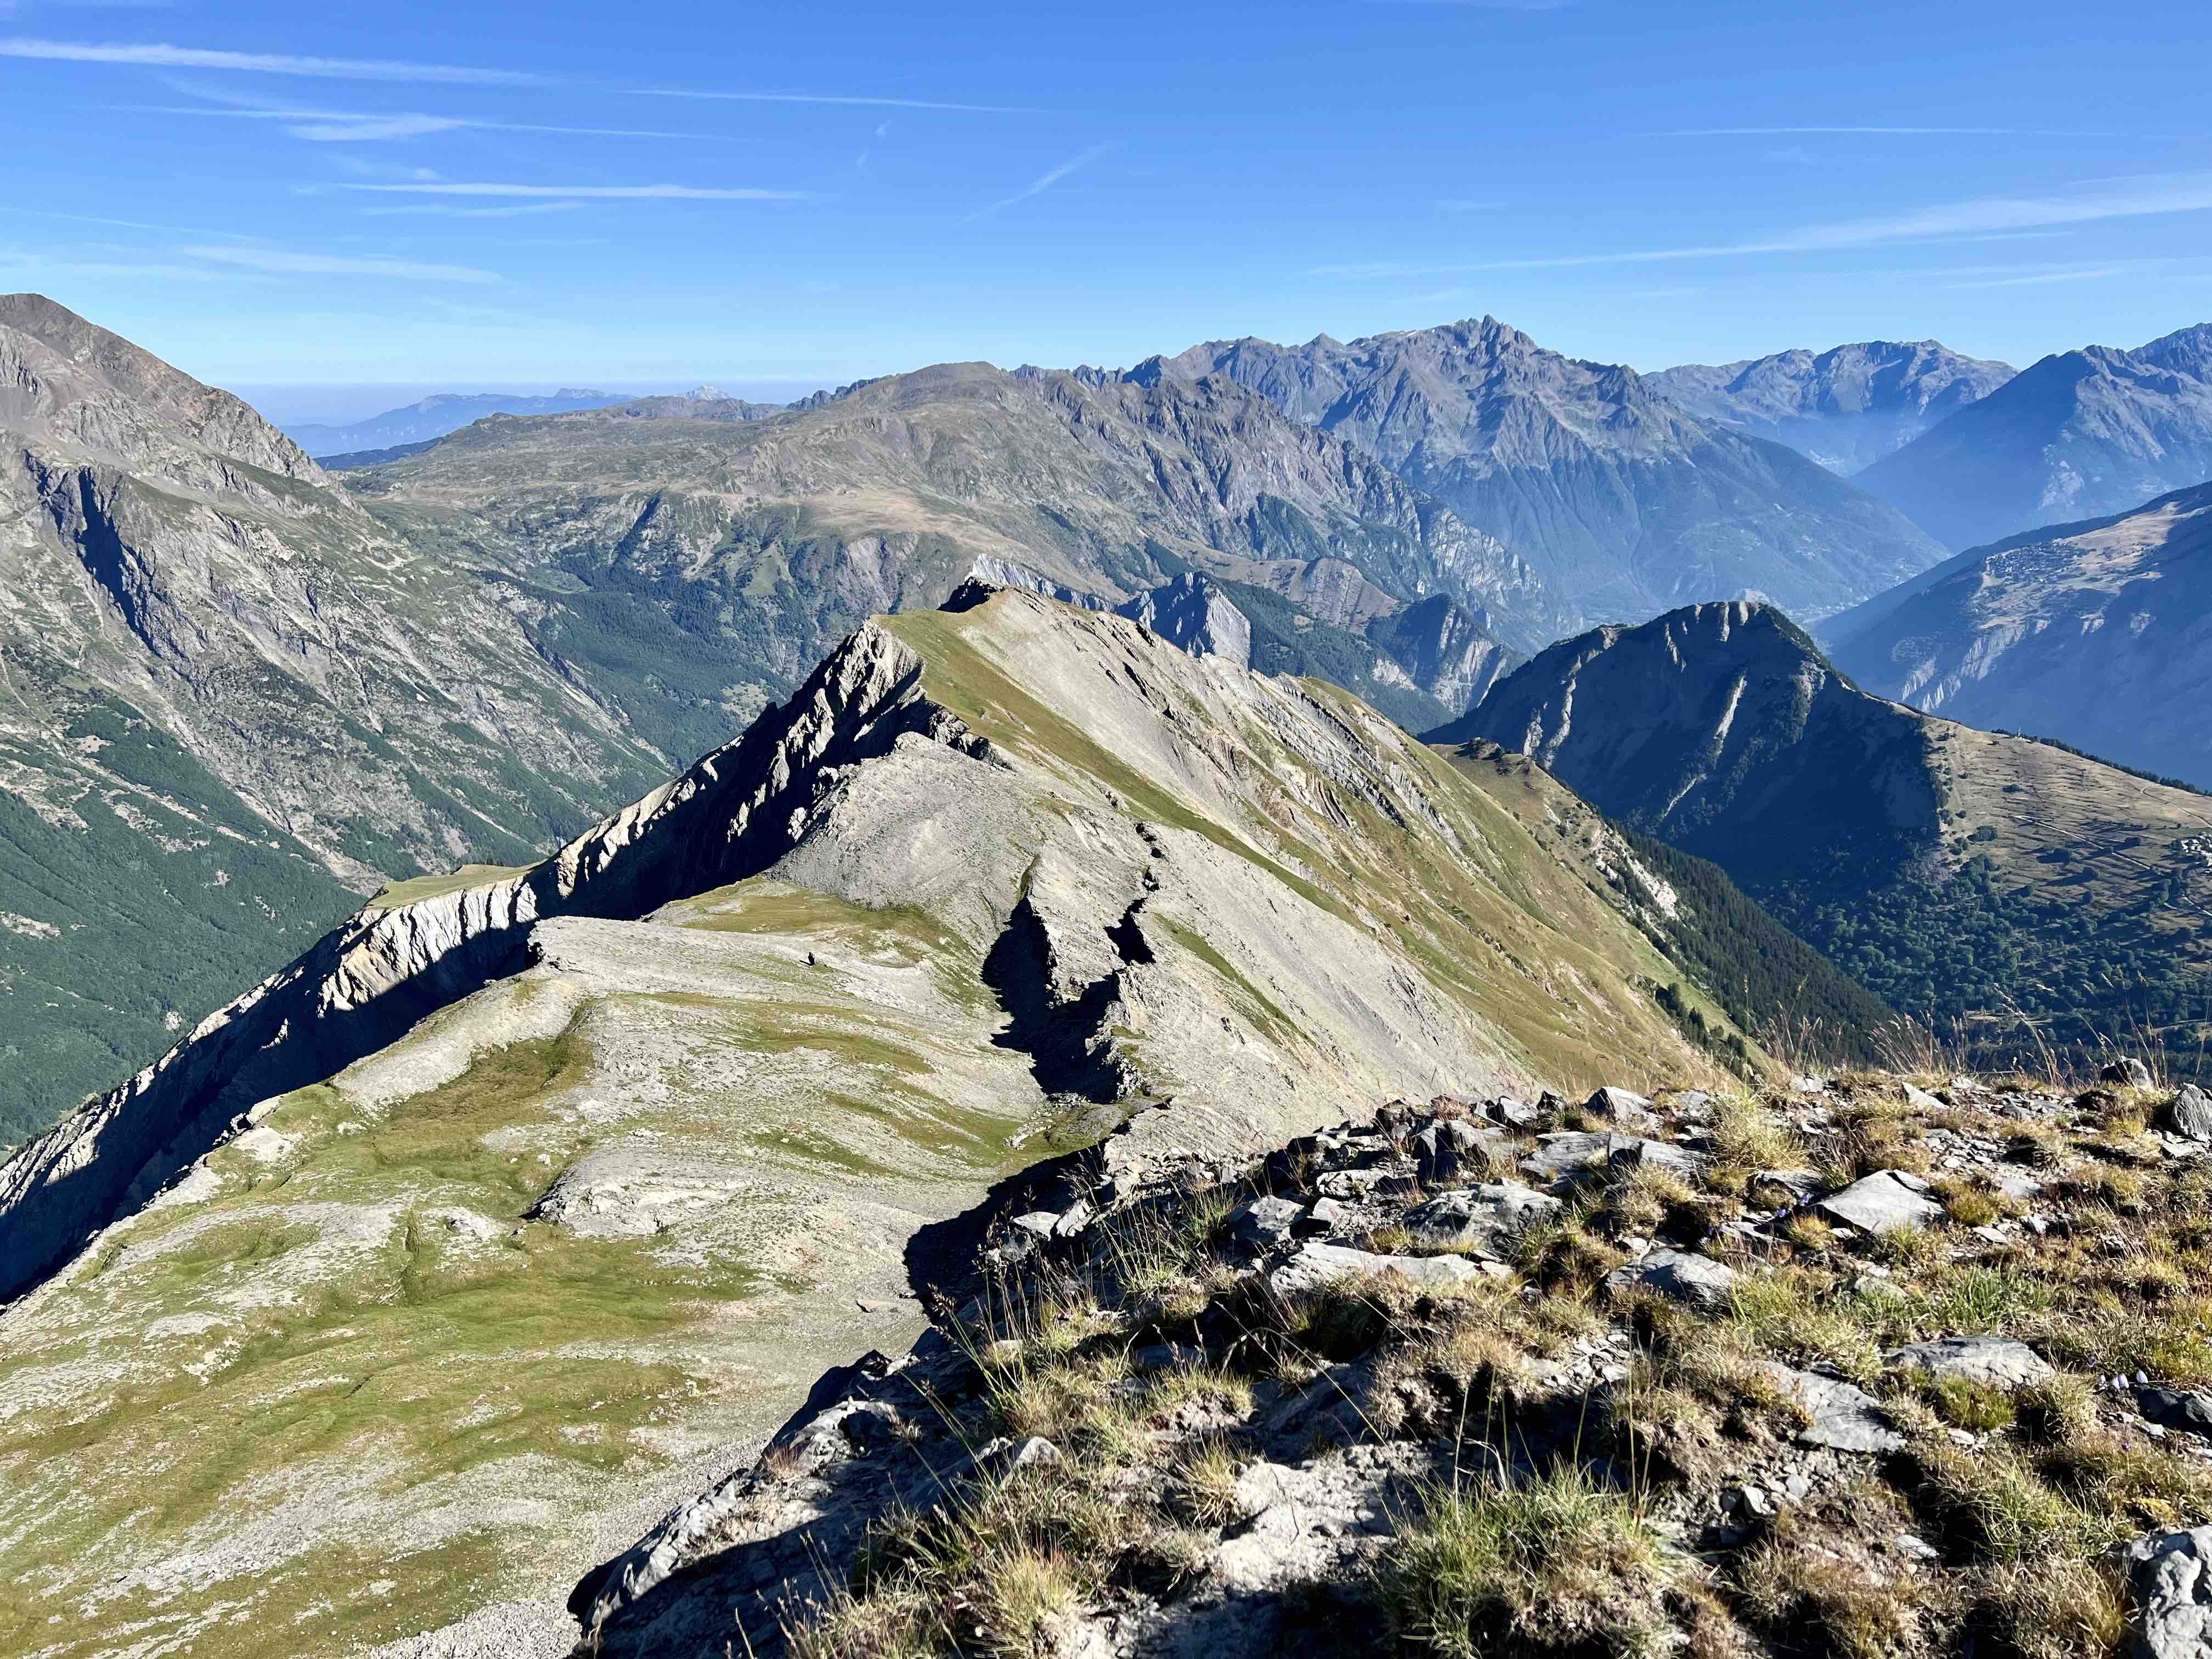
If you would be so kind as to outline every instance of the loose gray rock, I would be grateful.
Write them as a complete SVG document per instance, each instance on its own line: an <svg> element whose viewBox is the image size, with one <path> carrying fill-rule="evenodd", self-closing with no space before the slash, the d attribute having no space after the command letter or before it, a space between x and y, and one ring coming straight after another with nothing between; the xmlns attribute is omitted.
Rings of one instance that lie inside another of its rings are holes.
<svg viewBox="0 0 2212 1659"><path fill-rule="evenodd" d="M1870 1455L1886 1455L1902 1450L1906 1442L1891 1427L1874 1398L1848 1382L1768 1362L1760 1368L1796 1397L1812 1419L1796 1437L1800 1443L1843 1451Z"/></svg>
<svg viewBox="0 0 2212 1659"><path fill-rule="evenodd" d="M1435 1288L1446 1287L1482 1276L1478 1266L1458 1255L1414 1257L1381 1255L1331 1244L1308 1243L1267 1275L1267 1285L1277 1296L1286 1298L1309 1292L1341 1277L1390 1273L1420 1285Z"/></svg>
<svg viewBox="0 0 2212 1659"><path fill-rule="evenodd" d="M2140 1059L2130 1057L2106 1064L2100 1070L2100 1081L2146 1089L2153 1086L2154 1079L2148 1066Z"/></svg>
<svg viewBox="0 0 2212 1659"><path fill-rule="evenodd" d="M1453 1190L1425 1202L1408 1212L1403 1224L1407 1231L1425 1242L1440 1244L1492 1244L1504 1242L1532 1223L1556 1212L1560 1207L1560 1200L1517 1183L1498 1182Z"/></svg>
<svg viewBox="0 0 2212 1659"><path fill-rule="evenodd" d="M2157 1385L2140 1385L2134 1390L2138 1412L2148 1422L2167 1429L2191 1433L2212 1440L2212 1395Z"/></svg>
<svg viewBox="0 0 2212 1659"><path fill-rule="evenodd" d="M1906 1172L1892 1170L1872 1174L1817 1203L1815 1210L1826 1218L1873 1234L1883 1235L1933 1222L1943 1213L1942 1206L1926 1197L1927 1182Z"/></svg>
<svg viewBox="0 0 2212 1659"><path fill-rule="evenodd" d="M1294 1232L1301 1236L1335 1236L1347 1234L1358 1230L1360 1224L1360 1212L1350 1204L1333 1198L1322 1197L1316 1200L1295 1226Z"/></svg>
<svg viewBox="0 0 2212 1659"><path fill-rule="evenodd" d="M2123 1558L2136 1610L2136 1652L2145 1659L2212 1659L2212 1525L2145 1537L2127 1547Z"/></svg>
<svg viewBox="0 0 2212 1659"><path fill-rule="evenodd" d="M1265 1195L1251 1200L1233 1213L1230 1225L1232 1237L1251 1244L1269 1245L1285 1242L1291 1237L1293 1228L1305 1214L1305 1207L1294 1200L1274 1195Z"/></svg>
<svg viewBox="0 0 2212 1659"><path fill-rule="evenodd" d="M1584 1103L1584 1111L1604 1120L1641 1127L1656 1121L1653 1103L1649 1098L1624 1089L1608 1085L1596 1090Z"/></svg>
<svg viewBox="0 0 2212 1659"><path fill-rule="evenodd" d="M1738 1273L1725 1264L1699 1255L1661 1248L1615 1270L1608 1278L1608 1285L1617 1291L1647 1288L1711 1314L1729 1308Z"/></svg>
<svg viewBox="0 0 2212 1659"><path fill-rule="evenodd" d="M1995 1336L1954 1335L1901 1347L1887 1357L1892 1365L1923 1371L1938 1379L1956 1377L2008 1389L2044 1382L2056 1375L2054 1369L2022 1342Z"/></svg>
<svg viewBox="0 0 2212 1659"><path fill-rule="evenodd" d="M2190 1139L2203 1142L2212 1142L2212 1097L2197 1085L2187 1085L2181 1089L2166 1108L2166 1121L2172 1132Z"/></svg>
<svg viewBox="0 0 2212 1659"><path fill-rule="evenodd" d="M1486 1109L1489 1118L1511 1129L1522 1131L1530 1130L1543 1121L1544 1114L1540 1109L1515 1098L1501 1097L1489 1103Z"/></svg>
<svg viewBox="0 0 2212 1659"><path fill-rule="evenodd" d="M1425 1185L1437 1186L1462 1178L1467 1171L1487 1167L1483 1150L1486 1141L1497 1138L1494 1132L1488 1132L1465 1120L1445 1120L1431 1124L1413 1138L1413 1149L1418 1177Z"/></svg>
<svg viewBox="0 0 2212 1659"><path fill-rule="evenodd" d="M1690 1176L1701 1168L1703 1162L1697 1155L1673 1144L1647 1140L1629 1135L1592 1132L1562 1132L1541 1136L1539 1150L1522 1159L1519 1168L1524 1172L1550 1182L1607 1162L1631 1166L1649 1164Z"/></svg>

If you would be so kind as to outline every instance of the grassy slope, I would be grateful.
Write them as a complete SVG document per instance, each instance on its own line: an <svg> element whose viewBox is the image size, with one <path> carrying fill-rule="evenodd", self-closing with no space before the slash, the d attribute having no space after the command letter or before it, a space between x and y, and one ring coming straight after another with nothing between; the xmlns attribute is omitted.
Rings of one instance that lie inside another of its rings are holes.
<svg viewBox="0 0 2212 1659"><path fill-rule="evenodd" d="M1832 894L1810 883L1776 892L1771 902L1847 970L1905 1011L1960 1030L1969 1047L1990 1058L2016 1058L2043 1042L2081 1054L2112 1048L2157 1049L2175 1071L2201 1073L2212 1033L2212 866L2201 848L2212 830L2212 803L2045 744L1930 720L1925 727L1943 821L1939 841L1880 891Z"/></svg>
<svg viewBox="0 0 2212 1659"><path fill-rule="evenodd" d="M603 1503L608 1478L642 1486L709 1423L708 1444L756 1432L754 1389L802 1383L855 1339L817 1351L805 1319L772 1321L813 1285L805 1255L777 1241L811 1193L858 1184L906 1205L949 1178L975 1188L1011 1167L1022 1106L986 1112L941 1083L937 1066L1021 1072L986 1041L996 1012L975 995L975 953L919 913L878 915L758 881L690 900L668 918L687 932L744 940L746 966L721 994L591 993L569 1006L558 979L509 981L434 1019L371 1068L483 1029L539 1031L477 1054L451 1079L385 1104L356 1073L285 1097L264 1126L298 1144L266 1164L236 1146L213 1155L224 1187L214 1199L148 1211L112 1230L63 1290L10 1312L0 1364L0 1484L11 1492L0 1653L105 1654L130 1633L185 1635L230 1615L221 1650L239 1659L298 1654L428 1628L580 1570L517 1502L541 1498L579 1514ZM743 1213L708 1237L589 1237L522 1219L559 1170L636 1131L748 1171ZM907 984L903 1012L801 962L797 940ZM457 1209L488 1223L482 1240L446 1220ZM966 1008L929 988L969 986ZM732 1089L731 1066L761 1085Z"/></svg>
<svg viewBox="0 0 2212 1659"><path fill-rule="evenodd" d="M1440 808L1476 871L1443 858L1437 837L1391 822L1346 790L1334 797L1340 828L1328 833L1263 779L1251 791L1260 811L1251 822L1225 825L1158 780L1142 776L1029 695L963 635L972 617L928 612L890 617L884 624L924 655L926 690L996 744L1043 763L1069 766L1115 787L1139 817L1194 831L1265 868L1322 908L1387 933L1430 981L1493 1026L1532 1073L1568 1088L1650 1076L1656 1064L1680 1069L1673 1024L1649 990L1681 973L1594 891L1581 872L1586 857L1562 838L1546 846L1494 795L1484 769L1425 747L1402 732L1383 726L1404 765ZM1304 691L1349 722L1379 729L1374 715L1339 687L1309 680ZM1262 731L1243 733L1261 755L1280 748ZM1326 836L1317 845L1293 830Z"/></svg>

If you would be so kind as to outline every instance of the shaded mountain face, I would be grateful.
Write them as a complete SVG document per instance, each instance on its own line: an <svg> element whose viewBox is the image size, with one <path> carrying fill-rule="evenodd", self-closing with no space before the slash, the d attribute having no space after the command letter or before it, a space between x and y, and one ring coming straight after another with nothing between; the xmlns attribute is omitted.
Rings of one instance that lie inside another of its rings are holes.
<svg viewBox="0 0 2212 1659"><path fill-rule="evenodd" d="M433 441L491 414L535 415L595 408L630 401L629 394L566 387L553 394L440 393L360 421L341 423L293 422L285 430L302 449L319 459Z"/></svg>
<svg viewBox="0 0 2212 1659"><path fill-rule="evenodd" d="M1858 476L1859 484L1903 510L1947 545L1958 550L1982 545L2040 526L2127 512L2154 497L2212 479L2212 378L2207 377L2211 326L2199 325L2130 351L2094 346L2048 356Z"/></svg>
<svg viewBox="0 0 2212 1659"><path fill-rule="evenodd" d="M156 1615L167 1637L262 1659L369 1646L480 1617L429 1650L559 1651L569 1583L797 1409L823 1368L911 1340L940 1262L981 1231L990 1188L1115 1127L1103 1165L1177 1146L1218 1157L1404 1097L1578 1088L1619 1077L1720 1080L1652 991L1674 982L1716 1036L1729 1024L1631 917L1689 902L1638 868L1620 837L1541 772L1431 750L1342 692L1183 654L1130 621L1015 592L968 589L957 606L866 623L746 733L528 870L422 880L391 891L149 1069L0 1167L0 1373L40 1379L0 1419L14 1568L45 1588L0 1611L0 1639L77 1656Z"/></svg>
<svg viewBox="0 0 2212 1659"><path fill-rule="evenodd" d="M1451 597L1477 630L1540 586L1505 550L1344 442L1285 421L1265 402L1228 383L1085 386L1065 374L1022 379L982 365L951 365L868 383L814 405L764 420L722 420L647 404L530 421L493 418L390 466L348 475L349 486L395 532L454 562L499 572L543 650L618 697L630 718L706 746L727 732L732 709L782 695L817 655L868 614L936 604L977 567L1030 572L1037 586L1121 605L1194 568L1218 579L1260 584L1326 560L1352 569L1398 607L1438 592Z"/></svg>
<svg viewBox="0 0 2212 1659"><path fill-rule="evenodd" d="M2045 1038L2068 1049L2133 1043L2150 1033L2181 1069L2200 1066L2212 985L2212 866L2202 854L2212 801L2033 739L1972 731L1867 694L1830 666L1808 637L1770 607L1729 605L1690 607L1636 629L1604 629L1553 647L1498 683L1475 712L1435 738L1487 739L1527 753L1603 811L1720 866L1784 921L1896 1007L1926 1018L1969 1022L1966 1036L1998 1055L2033 1051L2019 1017L2033 1017Z"/></svg>
<svg viewBox="0 0 2212 1659"><path fill-rule="evenodd" d="M0 297L1 585L11 599L0 629L0 1145L46 1125L55 1109L151 1057L210 1006L225 982L268 971L384 878L471 857L527 858L665 765L532 646L511 615L464 569L428 558L380 526L290 441L246 407L39 295Z"/></svg>
<svg viewBox="0 0 2212 1659"><path fill-rule="evenodd" d="M1298 348L1253 340L1210 343L1130 372L1139 378L1219 374L1255 390L1295 419L1352 441L1526 560L1542 579L1556 632L1590 620L1638 619L1688 600L1762 596L1808 617L1841 609L1934 563L1940 551L1912 523L1792 450L1692 416L1629 368L1568 360L1492 318L1340 343L1324 336Z"/></svg>
<svg viewBox="0 0 2212 1659"><path fill-rule="evenodd" d="M1850 476L1911 441L1954 412L1990 393L2018 373L2008 363L1966 357L1932 340L1907 343L1877 342L1847 344L1818 353L1796 349L1723 365L1684 365L1647 375L1646 383L1698 418L1785 445L1841 476Z"/></svg>
<svg viewBox="0 0 2212 1659"><path fill-rule="evenodd" d="M2212 484L2172 493L2129 514L2035 532L1962 555L1900 588L1832 620L1820 630L1835 661L1872 691L1969 724L2052 737L2120 763L2211 787L2212 781Z"/></svg>

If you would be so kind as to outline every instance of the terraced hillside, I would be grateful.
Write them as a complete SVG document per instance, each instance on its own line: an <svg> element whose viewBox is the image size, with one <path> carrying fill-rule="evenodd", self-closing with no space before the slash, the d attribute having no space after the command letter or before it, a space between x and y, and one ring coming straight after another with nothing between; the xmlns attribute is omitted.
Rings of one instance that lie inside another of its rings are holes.
<svg viewBox="0 0 2212 1659"><path fill-rule="evenodd" d="M1345 1100L1677 1076L1718 1080L1732 1026L1629 915L1675 898L1549 781L1426 749L1340 690L1184 656L1127 622L1016 592L968 590L957 609L868 623L744 736L538 865L401 886L153 1067L0 1167L0 1251L18 1298L0 1315L0 1482L9 1492L0 1653L72 1656L183 1650L269 1659L447 1630L446 1644L517 1656L566 1650L566 1587L680 1497L720 1479L802 1402L817 1371L921 1329L920 1295L971 1235L975 1206L1012 1171L1125 1123L1124 1148L1252 1149L1340 1115ZM1671 984L1715 1045L1696 1046L1657 992Z"/></svg>

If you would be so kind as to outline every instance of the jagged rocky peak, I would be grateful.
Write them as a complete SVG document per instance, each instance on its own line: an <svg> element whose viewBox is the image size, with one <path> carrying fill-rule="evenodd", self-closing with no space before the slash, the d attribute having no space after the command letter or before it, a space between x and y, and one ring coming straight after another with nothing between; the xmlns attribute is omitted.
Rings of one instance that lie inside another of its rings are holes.
<svg viewBox="0 0 2212 1659"><path fill-rule="evenodd" d="M1958 725L1871 694L1829 664L1804 634L1768 606L1715 605L1678 611L1637 628L1601 629L1556 646L1500 681L1450 732L1528 752L1608 815L1720 865L1754 898L1892 1006L1958 1030L1990 1064L2026 1063L2040 1051L2080 1060L2127 1040L2157 1042L2174 1069L2193 1071L2212 1032L2197 987L2212 966L2212 865L2204 860L2205 797L2047 742ZM2130 537L2160 543L2166 526L2090 527L2113 581L2127 574ZM2002 629L1989 643L1944 646L1954 663L1977 649L1999 657ZM1977 589L1981 574L1968 569L1933 591ZM2063 620L2039 630L2062 639L2077 629ZM2152 586L2189 576L2181 560ZM2040 583L2014 597L2030 606ZM2157 710L2136 713L2148 732Z"/></svg>
<svg viewBox="0 0 2212 1659"><path fill-rule="evenodd" d="M73 1115L0 1171L0 1256L16 1299L0 1324L0 1366L39 1368L38 1401L15 1402L0 1450L73 1428L12 1478L30 1522L10 1534L17 1571L40 1572L58 1643L159 1613L165 1630L307 1656L479 1622L439 1642L505 1653L557 1644L567 1578L652 1522L668 1491L701 1490L799 1406L824 1368L908 1344L994 1185L1107 1133L1136 1157L1177 1147L1229 1157L1336 1119L1346 1100L1529 1091L1543 1071L1623 1074L1651 1057L1717 1077L1649 988L1679 975L1613 893L1620 843L1547 780L1430 750L1340 690L1185 654L1132 621L1021 592L963 587L958 606L866 622L744 733L537 865L403 884L195 1031L158 1066ZM145 1513L146 1429L157 1422L163 1479L266 1529L267 1550L209 1563L198 1509ZM425 1551L470 1551L468 1573L421 1575ZM103 1403L144 1398L157 1414L101 1416Z"/></svg>
<svg viewBox="0 0 2212 1659"><path fill-rule="evenodd" d="M42 295L25 293L0 296L0 425L191 489L234 492L251 485L209 462L231 460L281 477L322 483L324 476L303 451L234 395L202 384L118 335L99 327Z"/></svg>
<svg viewBox="0 0 2212 1659"><path fill-rule="evenodd" d="M1492 316L1429 328L1290 348L1254 339L1210 343L1157 363L1152 373L1234 379L1298 421L1352 441L1524 561L1542 583L1552 638L1595 620L1646 614L1682 602L1765 592L1808 616L1838 610L1935 562L1941 550L1898 512L1859 493L1794 451L1689 412L1631 368L1568 358Z"/></svg>

